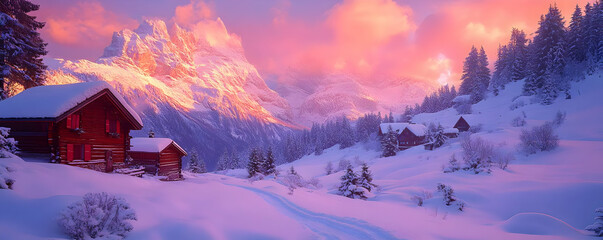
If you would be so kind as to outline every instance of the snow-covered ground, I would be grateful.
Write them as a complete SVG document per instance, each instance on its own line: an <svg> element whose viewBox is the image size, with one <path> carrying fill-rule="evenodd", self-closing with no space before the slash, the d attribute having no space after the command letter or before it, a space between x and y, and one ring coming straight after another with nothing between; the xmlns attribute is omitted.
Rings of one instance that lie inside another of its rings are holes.
<svg viewBox="0 0 603 240"><path fill-rule="evenodd" d="M454 139L432 152L416 147L400 152L395 157L379 158L380 152L364 143L340 151L337 146L327 150L320 156L311 155L289 164L277 167L284 173L291 165L306 179L317 177L323 187L316 189L296 189L291 195L288 188L271 179L251 182L244 178L246 172L242 169L230 171L226 174L185 174L186 181L164 182L152 177L138 178L122 175L101 173L69 166L22 160L18 158L0 159L0 164L12 168L11 177L15 179L14 190L0 190L0 239L32 239L65 238L56 222L61 210L87 193L104 191L124 197L136 211L138 218L128 239L592 239L583 229L593 222L594 210L603 205L603 107L600 94L603 84L601 74L573 85L571 100L560 99L552 105L531 104L525 97L516 100L522 83L512 83L498 96L489 98L473 107L473 119L482 123L482 130L475 135L492 142L501 150L514 152L515 159L505 171L494 167L492 173L475 175L470 172L443 173L442 168L454 153L460 153L459 139ZM528 128L553 119L558 111L568 113L565 122L555 130L561 139L556 150L526 156L516 151L522 127L511 127L512 119L525 113ZM324 168L329 160L336 168L341 159L348 159L359 170L359 162L368 162L378 188L368 200L349 199L335 194L343 171L325 176ZM435 189L439 182L452 187L458 199L466 203L464 212L443 204L442 197ZM439 122L446 126L457 117L454 109L416 116L413 120L418 123ZM420 207L410 198L427 192L434 195ZM522 99L526 105L512 110L509 106Z"/></svg>

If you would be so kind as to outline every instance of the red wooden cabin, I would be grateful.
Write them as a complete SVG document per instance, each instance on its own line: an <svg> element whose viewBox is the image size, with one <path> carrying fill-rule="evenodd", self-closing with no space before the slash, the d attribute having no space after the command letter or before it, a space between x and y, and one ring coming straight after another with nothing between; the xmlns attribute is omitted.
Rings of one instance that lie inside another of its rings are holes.
<svg viewBox="0 0 603 240"><path fill-rule="evenodd" d="M140 130L143 123L137 114L111 86L104 82L89 82L63 85L40 86L28 89L17 95L0 102L0 126L11 128L10 136L17 139L21 154L45 154L54 162L85 167L100 171L110 172L115 167L122 167L130 144L129 130Z"/></svg>
<svg viewBox="0 0 603 240"><path fill-rule="evenodd" d="M459 130L459 132L463 132L468 131L471 127L471 126L467 120L466 118L469 118L466 116L460 116L458 120L455 124L453 128L455 128Z"/></svg>
<svg viewBox="0 0 603 240"><path fill-rule="evenodd" d="M132 159L130 164L144 166L146 172L162 176L166 176L168 180L177 180L182 178L182 157L188 154L175 142L171 139L167 138L133 138L131 141L132 147L129 154Z"/></svg>
<svg viewBox="0 0 603 240"><path fill-rule="evenodd" d="M379 130L378 134L381 136L388 132L389 126L396 133L399 147L401 149L406 149L415 146L423 144L427 141L425 135L427 129L424 125L420 124L406 123L382 123Z"/></svg>

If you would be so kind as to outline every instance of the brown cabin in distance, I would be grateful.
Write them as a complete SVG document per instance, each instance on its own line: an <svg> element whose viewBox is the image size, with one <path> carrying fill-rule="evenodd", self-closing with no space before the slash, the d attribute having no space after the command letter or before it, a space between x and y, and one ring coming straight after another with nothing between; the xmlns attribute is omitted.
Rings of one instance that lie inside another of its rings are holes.
<svg viewBox="0 0 603 240"><path fill-rule="evenodd" d="M455 128L459 130L459 132L464 132L469 130L470 128L471 127L469 123L466 119L466 117L461 116L457 121L455 124L453 128Z"/></svg>
<svg viewBox="0 0 603 240"><path fill-rule="evenodd" d="M162 176L166 176L168 180L177 180L182 178L182 157L188 154L175 142L171 139L167 138L158 138L150 137L148 138L132 138L131 142L132 147L128 154L132 159L129 165L137 165L145 167L145 172Z"/></svg>
<svg viewBox="0 0 603 240"><path fill-rule="evenodd" d="M17 140L20 154L42 154L48 156L51 162L55 162L89 168L99 171L109 172L116 168L124 167L126 155L130 145L130 130L141 130L142 122L137 114L111 86L101 81L61 85L41 86L28 89L13 97L0 101L0 126L11 128L10 136Z"/></svg>
<svg viewBox="0 0 603 240"><path fill-rule="evenodd" d="M388 132L390 126L397 136L398 145L400 149L406 149L415 146L423 144L426 142L426 132L427 128L422 124L404 123L381 123L378 134L381 136Z"/></svg>

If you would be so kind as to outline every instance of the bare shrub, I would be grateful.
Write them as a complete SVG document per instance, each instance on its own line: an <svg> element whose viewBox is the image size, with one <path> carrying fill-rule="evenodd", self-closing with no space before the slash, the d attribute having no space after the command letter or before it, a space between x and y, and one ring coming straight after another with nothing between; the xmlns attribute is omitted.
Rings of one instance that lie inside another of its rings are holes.
<svg viewBox="0 0 603 240"><path fill-rule="evenodd" d="M283 177L279 178L280 182L284 185L288 187L290 196L292 193L293 195L294 190L298 188L307 188L318 189L322 187L319 180L316 178L310 178L312 179L306 181L305 179L292 169L286 173Z"/></svg>
<svg viewBox="0 0 603 240"><path fill-rule="evenodd" d="M566 116L566 113L564 112L558 111L555 116L555 117L552 122L552 125L555 127L557 127L563 124L565 120Z"/></svg>
<svg viewBox="0 0 603 240"><path fill-rule="evenodd" d="M510 152L505 152L501 150L496 150L493 156L492 162L496 164L499 168L505 170L508 166L508 165L511 161L515 160L515 156Z"/></svg>
<svg viewBox="0 0 603 240"><path fill-rule="evenodd" d="M333 167L332 162L329 161L326 166L325 169L326 175L328 175L332 174L334 170Z"/></svg>
<svg viewBox="0 0 603 240"><path fill-rule="evenodd" d="M515 127L520 127L525 125L526 123L525 118L521 116L517 116L519 117L514 118L511 123L512 126Z"/></svg>
<svg viewBox="0 0 603 240"><path fill-rule="evenodd" d="M454 204L452 203L456 204L457 208L459 211L463 211L466 205L463 201L457 199L454 193L454 191L450 186L440 183L439 183L437 187L437 191L441 193L442 193L443 199L445 205L450 206Z"/></svg>
<svg viewBox="0 0 603 240"><path fill-rule="evenodd" d="M533 154L542 151L549 151L555 149L558 145L559 137L555 135L552 123L547 122L541 126L537 126L529 130L523 129L520 138L521 142L520 144L520 148L524 153L528 154Z"/></svg>
<svg viewBox="0 0 603 240"><path fill-rule="evenodd" d="M411 199L411 201L415 202L418 206L422 206L425 200L429 199L433 197L432 193L427 191L423 190L420 194L412 196Z"/></svg>
<svg viewBox="0 0 603 240"><path fill-rule="evenodd" d="M494 146L489 142L482 139L478 137L472 137L468 134L461 134L461 145L463 152L463 158L465 165L464 169L474 171L475 175L481 172L491 172L490 168L494 151Z"/></svg>
<svg viewBox="0 0 603 240"><path fill-rule="evenodd" d="M62 214L59 220L60 225L64 228L65 233L74 239L121 239L125 238L127 233L134 229L130 222L137 219L134 211L124 199L103 192L101 193L89 193L84 195L83 199L69 206Z"/></svg>

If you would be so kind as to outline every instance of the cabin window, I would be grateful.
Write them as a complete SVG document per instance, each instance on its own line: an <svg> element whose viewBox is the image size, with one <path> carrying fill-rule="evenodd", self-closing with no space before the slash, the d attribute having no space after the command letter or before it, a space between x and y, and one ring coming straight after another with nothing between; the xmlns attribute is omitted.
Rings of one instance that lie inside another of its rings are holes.
<svg viewBox="0 0 603 240"><path fill-rule="evenodd" d="M66 120L67 128L70 129L78 129L80 128L81 114L79 113L75 113L70 115L69 115Z"/></svg>
<svg viewBox="0 0 603 240"><path fill-rule="evenodd" d="M89 144L67 144L67 160L69 161L78 160L82 160L87 161L91 160L91 154L92 146Z"/></svg>
<svg viewBox="0 0 603 240"><path fill-rule="evenodd" d="M108 114L106 120L106 132L109 133L120 133L120 122L116 114Z"/></svg>

